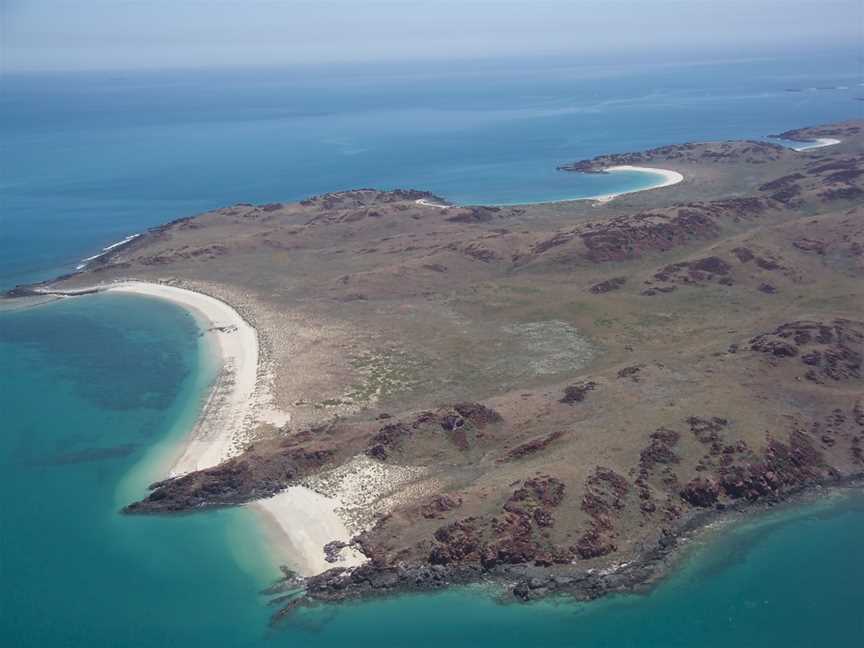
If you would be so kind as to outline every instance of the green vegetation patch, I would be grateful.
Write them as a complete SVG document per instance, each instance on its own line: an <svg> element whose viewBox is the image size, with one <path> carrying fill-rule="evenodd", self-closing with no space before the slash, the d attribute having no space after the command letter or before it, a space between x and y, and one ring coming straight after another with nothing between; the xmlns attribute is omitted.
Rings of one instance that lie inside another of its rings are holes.
<svg viewBox="0 0 864 648"><path fill-rule="evenodd" d="M351 385L349 390L341 399L354 404L367 404L384 400L413 390L420 384L428 368L428 362L425 357L396 348L385 348L387 349L365 352L350 359L350 364L360 376L360 380Z"/></svg>

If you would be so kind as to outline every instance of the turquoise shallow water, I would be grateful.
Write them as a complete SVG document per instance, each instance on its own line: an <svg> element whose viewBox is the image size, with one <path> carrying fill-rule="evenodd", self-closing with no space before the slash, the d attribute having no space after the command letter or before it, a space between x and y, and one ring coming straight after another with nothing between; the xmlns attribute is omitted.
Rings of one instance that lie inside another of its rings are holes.
<svg viewBox="0 0 864 648"><path fill-rule="evenodd" d="M201 352L196 323L187 313L165 302L128 296L99 295L0 315L0 365L3 369L0 409L3 413L0 458L3 478L0 496L0 646L156 646L162 641L194 640L205 627L232 645L263 625L268 615L258 607L257 590L273 572L250 512L240 510L165 519L119 516L118 509L162 474L164 452L193 421L213 372L201 363L210 355Z"/></svg>
<svg viewBox="0 0 864 648"><path fill-rule="evenodd" d="M98 295L0 315L0 361L3 365L0 512L0 646L155 647L180 645L235 646L540 646L776 646L853 645L863 632L860 586L864 578L859 546L864 535L864 498L860 494L783 511L728 531L694 551L672 578L648 596L623 596L590 604L550 603L502 606L479 588L301 611L275 631L266 627L270 610L258 593L276 573L249 512L236 510L168 518L120 516L116 511L159 474L166 453L194 418L212 374L193 318L170 303L130 296Z"/></svg>
<svg viewBox="0 0 864 648"><path fill-rule="evenodd" d="M644 186L654 180L626 174L592 175L557 172L559 164L592 156L680 142L730 138L761 138L785 129L862 116L859 51L826 51L771 55L736 62L726 53L719 62L596 61L581 59L470 62L463 65L428 64L118 73L4 75L0 103L0 193L0 288L74 269L78 261L127 235L174 218L243 201L259 203L299 199L322 192L368 186L429 189L459 203L511 203L591 196Z"/></svg>
<svg viewBox="0 0 864 648"><path fill-rule="evenodd" d="M589 604L500 605L476 589L303 611L275 632L266 628L270 610L257 592L276 574L251 513L237 510L169 518L128 518L116 512L160 473L177 441L194 421L213 374L192 317L169 303L132 296L98 295L0 314L0 646L341 646L773 646L856 645L862 634L864 505L860 496L786 511L768 522L743 526L696 551L674 577L647 597L625 597ZM365 185L426 187L459 202L514 202L557 199L633 188L645 179L560 174L555 164L592 155L697 139L756 137L794 126L860 116L860 69L855 57L842 51L735 64L659 66L571 61L489 62L457 69L399 67L10 77L0 97L3 172L0 178L0 288L70 270L80 258L125 235L188 213L243 200L264 202Z"/></svg>
<svg viewBox="0 0 864 648"><path fill-rule="evenodd" d="M864 500L860 493L841 497L828 504L824 502L779 512L763 520L733 528L707 545L696 547L675 575L649 595L628 595L591 603L545 602L529 605L500 605L476 590L453 591L436 596L407 597L386 602L307 612L289 626L285 633L310 637L310 645L335 646L361 637L361 645L412 646L592 647L693 648L768 646L798 647L858 645L864 628L860 587L864 564L858 557L864 526Z"/></svg>

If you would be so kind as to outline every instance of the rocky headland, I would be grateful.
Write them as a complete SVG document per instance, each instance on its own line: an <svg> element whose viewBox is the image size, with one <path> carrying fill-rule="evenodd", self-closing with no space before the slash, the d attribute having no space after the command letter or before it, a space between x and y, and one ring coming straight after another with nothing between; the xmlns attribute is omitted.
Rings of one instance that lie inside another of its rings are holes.
<svg viewBox="0 0 864 648"><path fill-rule="evenodd" d="M18 287L13 297L49 290L71 293L130 279L194 289L233 305L257 331L262 365L276 406L292 415L289 424L260 422L223 463L154 483L148 497L125 507L129 514L171 513L250 504L303 487L329 500L351 535L327 539L317 551L329 570L299 576L287 555L286 577L270 590L283 615L300 605L485 581L497 584L509 599L528 600L560 592L586 599L648 585L662 575L684 540L715 519L752 512L834 485L857 485L864 471L864 123L851 122L781 133L786 140L840 139L837 145L799 151L766 142L693 143L601 157L561 166L568 171L601 172L610 166L637 165L677 170L687 182L602 203L579 202L511 207L455 206L426 192L364 189L315 197L298 203L240 204L168 223L102 253L79 271L42 286ZM361 566L345 559L350 551L363 556Z"/></svg>

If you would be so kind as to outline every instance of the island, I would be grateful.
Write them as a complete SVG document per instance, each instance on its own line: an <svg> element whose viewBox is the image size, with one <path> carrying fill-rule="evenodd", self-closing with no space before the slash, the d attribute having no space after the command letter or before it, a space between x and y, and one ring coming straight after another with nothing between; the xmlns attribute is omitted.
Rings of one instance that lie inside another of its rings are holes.
<svg viewBox="0 0 864 648"><path fill-rule="evenodd" d="M102 290L132 291L174 301L194 311L223 366L207 403L170 473L152 485L148 497L124 507L128 515L187 513L214 507L252 506L270 526L286 576L271 589L283 616L298 606L475 582L496 582L504 596L524 601L560 593L584 599L650 585L665 573L685 541L717 519L746 514L831 486L859 484L864 469L864 120L780 133L786 141L832 143L803 151L767 141L688 143L564 164L561 172L602 173L621 166L663 170L676 184L604 199L515 206L457 206L425 191L361 189L321 195L297 203L237 204L165 224L106 248L68 276L11 291L7 297L69 298Z"/></svg>

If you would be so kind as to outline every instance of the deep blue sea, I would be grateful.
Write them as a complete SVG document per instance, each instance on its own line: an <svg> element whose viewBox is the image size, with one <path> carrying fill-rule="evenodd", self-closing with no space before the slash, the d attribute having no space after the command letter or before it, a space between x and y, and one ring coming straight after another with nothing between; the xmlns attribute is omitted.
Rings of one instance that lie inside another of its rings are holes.
<svg viewBox="0 0 864 648"><path fill-rule="evenodd" d="M857 645L863 635L864 501L860 494L778 512L772 518L736 527L693 551L680 570L649 596L626 596L589 604L500 605L478 588L304 611L277 630L268 630L266 600L257 593L277 574L252 516L244 509L168 518L121 517L116 511L160 477L172 449L194 420L215 373L200 348L196 321L172 304L133 296L97 295L0 313L0 647L313 646L774 646ZM0 90L0 289L65 272L113 241L174 218L236 202L271 202L361 186L422 188L459 203L506 203L572 198L646 186L644 176L586 176L556 172L555 166L575 159L677 142L726 138L760 138L788 128L856 117L864 110L861 64L854 52L838 51L683 64L559 59L449 64L354 66L160 72L3 75Z"/></svg>

